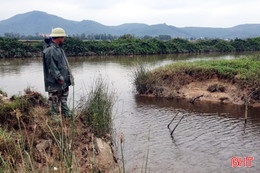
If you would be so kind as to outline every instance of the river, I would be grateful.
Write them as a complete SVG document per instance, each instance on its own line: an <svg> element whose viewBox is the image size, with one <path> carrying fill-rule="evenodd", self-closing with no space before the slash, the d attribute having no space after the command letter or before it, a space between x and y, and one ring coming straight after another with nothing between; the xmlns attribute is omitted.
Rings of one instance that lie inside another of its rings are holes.
<svg viewBox="0 0 260 173"><path fill-rule="evenodd" d="M140 172L145 166L148 150L148 167L150 172L160 172L164 173L199 172L260 172L260 110L255 108L249 108L248 124L244 125L243 114L244 116L244 107L224 104L203 103L197 102L194 104L190 104L182 100L155 98L149 98L137 96L134 90L133 79L133 72L138 62L151 69L164 65L180 61L191 61L217 59L231 59L252 54L250 53L244 53L242 54L214 54L192 55L173 55L120 57L74 57L69 59L75 79L75 84L76 101L79 101L81 96L85 96L97 78L102 77L115 92L116 101L113 113L114 143L117 157L121 158L118 139L119 134L123 134L124 138L123 149L126 167L126 172ZM42 59L12 59L8 60L0 60L0 89L4 90L9 96L22 93L25 88L29 86L47 96L44 90L42 63ZM253 157L252 163L252 167L241 167L231 168L231 157ZM188 114L181 122L171 137L170 132L167 126L174 116L180 110L182 111L170 127L172 129L183 114ZM72 88L70 88L70 97L69 101L71 105Z"/></svg>

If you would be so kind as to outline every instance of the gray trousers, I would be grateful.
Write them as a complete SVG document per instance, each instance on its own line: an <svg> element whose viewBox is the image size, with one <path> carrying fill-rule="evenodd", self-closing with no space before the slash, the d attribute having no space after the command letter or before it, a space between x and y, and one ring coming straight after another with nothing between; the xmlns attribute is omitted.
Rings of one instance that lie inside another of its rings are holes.
<svg viewBox="0 0 260 173"><path fill-rule="evenodd" d="M61 109L61 114L64 116L71 116L70 113L69 109L67 105L67 100L69 93L69 87L68 87L63 90L54 92L48 92L49 98L50 111L52 116L60 114L59 113Z"/></svg>

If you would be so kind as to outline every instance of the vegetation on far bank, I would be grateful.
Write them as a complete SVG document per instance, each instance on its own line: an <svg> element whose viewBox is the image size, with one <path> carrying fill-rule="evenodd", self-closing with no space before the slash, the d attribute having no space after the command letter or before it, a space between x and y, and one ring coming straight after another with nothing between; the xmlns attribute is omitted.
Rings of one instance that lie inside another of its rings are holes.
<svg viewBox="0 0 260 173"><path fill-rule="evenodd" d="M163 92L165 86L170 86L172 90L178 91L181 87L195 81L203 81L217 77L220 80L226 81L238 86L242 89L247 89L248 93L252 93L251 98L260 102L260 92L259 88L260 84L260 57L251 57L249 58L242 58L230 60L212 60L208 61L186 62L181 62L168 65L156 69L151 71L146 71L143 67L139 67L135 73L135 81L136 89L139 94L151 94L156 96L160 96Z"/></svg>
<svg viewBox="0 0 260 173"><path fill-rule="evenodd" d="M117 168L110 146L104 143L104 140L110 141L111 124L112 104L112 94L108 100L107 86L101 79L102 84L98 83L93 89L93 93L98 93L94 97L90 94L90 98L96 98L80 104L80 108L76 109L74 113L74 118L60 118L52 118L48 113L49 108L47 99L37 92L30 89L26 89L24 95L13 96L9 99L1 93L0 98L0 162L0 172L90 172L101 172L112 171ZM110 106L104 108L103 102ZM85 120L92 117L92 121ZM97 136L103 139L97 138Z"/></svg>
<svg viewBox="0 0 260 173"><path fill-rule="evenodd" d="M228 41L218 39L189 41L185 39L178 38L172 39L165 41L154 38L136 38L130 35L124 35L115 40L108 41L110 40L97 41L93 40L85 41L75 38L68 37L65 40L63 48L68 56L79 56L102 55L137 55L160 54L189 53L197 53L220 52L230 52L253 51L260 51L260 37L244 39L236 39ZM43 45L43 41L34 42L24 41L20 41L16 39L6 38L0 37L0 58L28 57L34 57L41 56L42 49Z"/></svg>
<svg viewBox="0 0 260 173"><path fill-rule="evenodd" d="M16 39L4 38L0 37L0 58L12 58L29 57L33 57L38 56L39 52L42 48L42 43L33 44L25 43L21 42Z"/></svg>

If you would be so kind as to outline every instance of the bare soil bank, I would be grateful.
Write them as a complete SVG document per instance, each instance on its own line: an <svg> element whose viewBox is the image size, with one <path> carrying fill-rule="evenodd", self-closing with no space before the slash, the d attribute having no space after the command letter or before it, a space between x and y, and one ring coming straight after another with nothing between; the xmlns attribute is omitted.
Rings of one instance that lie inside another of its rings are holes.
<svg viewBox="0 0 260 173"><path fill-rule="evenodd" d="M199 101L205 101L243 105L247 99L249 102L249 106L260 107L260 64L259 57L254 57L250 58L243 58L231 60L207 61L201 61L189 63L177 63L168 65L151 71L147 71L142 67L135 72L135 83L137 92L141 95L171 98L182 98L187 99L191 103Z"/></svg>
<svg viewBox="0 0 260 173"><path fill-rule="evenodd" d="M162 91L159 93L141 94L142 96L157 97L174 98L172 97L178 98L187 99L188 102L193 103L199 101L203 101L219 103L227 103L232 104L241 105L245 104L245 97L250 94L249 93L248 89L242 89L228 81L217 79L219 78L212 78L214 79L210 79L203 81L194 81L188 84L184 85L179 88L176 88L171 85L164 85L157 88L157 92L158 90ZM260 107L260 103L256 100L252 99L250 99L250 104L248 105L255 107ZM216 88L220 87L224 89L221 91Z"/></svg>
<svg viewBox="0 0 260 173"><path fill-rule="evenodd" d="M71 151L73 157L72 172L118 172L119 168L111 147L111 143L109 137L98 138L93 134L92 129L82 122L79 115L76 116L75 123L73 149L71 149L72 133L72 122L71 118L63 118L61 121L51 118L48 113L48 106L45 100L38 92L27 90L24 95L18 97L20 98L7 98L4 93L0 94L0 149L1 157L0 166L1 170L9 172L57 172L68 172L67 162ZM57 139L51 134L54 133ZM61 151L61 144L63 149Z"/></svg>

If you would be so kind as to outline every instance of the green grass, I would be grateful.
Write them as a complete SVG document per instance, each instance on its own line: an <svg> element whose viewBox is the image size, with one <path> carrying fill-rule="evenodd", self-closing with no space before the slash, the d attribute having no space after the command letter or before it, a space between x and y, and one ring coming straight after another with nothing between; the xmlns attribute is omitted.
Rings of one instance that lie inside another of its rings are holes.
<svg viewBox="0 0 260 173"><path fill-rule="evenodd" d="M199 74L197 75L209 76L213 74L213 73L217 75L221 78L229 79L233 79L235 77L242 80L246 80L252 82L260 82L260 61L258 57L253 57L251 58L242 58L230 60L216 60L204 61L190 62L186 62L176 63L159 68L154 70L155 71L152 72L161 74L164 73L168 74L178 72L184 72L185 74L194 75Z"/></svg>
<svg viewBox="0 0 260 173"><path fill-rule="evenodd" d="M4 96L8 96L6 95L8 94L0 89L0 94Z"/></svg>
<svg viewBox="0 0 260 173"><path fill-rule="evenodd" d="M134 83L136 87L136 91L140 94L147 94L150 90L151 86L149 84L151 83L147 82L151 80L150 78L150 74L149 76L148 70L145 69L144 66L140 65L137 65L137 67L134 72Z"/></svg>
<svg viewBox="0 0 260 173"><path fill-rule="evenodd" d="M102 78L98 78L95 83L95 84L92 88L92 89L88 95L87 100L86 100L82 110L81 115L83 122L91 126L95 134L99 137L105 136L111 132L112 117L112 110L114 102L114 97L113 92L110 92L108 85L104 82Z"/></svg>
<svg viewBox="0 0 260 173"><path fill-rule="evenodd" d="M0 148L2 160L0 162L2 164L0 164L1 166L5 165L4 161L3 160L7 160L5 161L10 162L11 160L9 159L14 158L17 160L20 159L19 156L18 148L15 141L13 137L13 133L1 127L0 128ZM1 167L0 169L1 171Z"/></svg>
<svg viewBox="0 0 260 173"><path fill-rule="evenodd" d="M5 102L1 103L0 108L0 123L4 123L4 121L6 125L8 121L9 122L13 120L16 120L17 117L15 116L14 111L18 111L19 110L23 115L23 120L28 121L29 121L33 118L31 117L30 116L30 110L36 105L47 106L47 99L40 94L40 93L33 91L29 88L28 88L26 89L25 90L25 94L21 96L19 96L15 95L10 98L11 102Z"/></svg>

